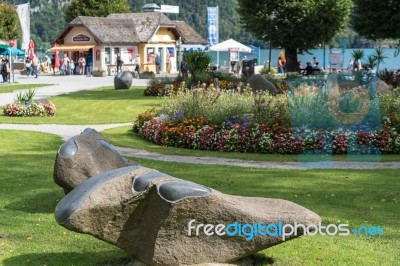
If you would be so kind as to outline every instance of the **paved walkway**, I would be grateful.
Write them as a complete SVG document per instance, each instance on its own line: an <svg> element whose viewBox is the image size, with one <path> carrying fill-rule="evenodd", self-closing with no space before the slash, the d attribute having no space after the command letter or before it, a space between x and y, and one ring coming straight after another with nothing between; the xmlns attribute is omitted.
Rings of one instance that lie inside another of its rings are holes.
<svg viewBox="0 0 400 266"><path fill-rule="evenodd" d="M252 161L235 159L208 157L180 156L172 155L166 155L150 152L143 150L119 147L115 147L123 156L148 159L161 161L213 165L222 165L246 167L259 168L290 169L321 169L325 168L336 169L379 169L383 168L398 169L400 168L400 162L375 163L363 162L340 162L336 161L332 162L307 163L291 162ZM86 126L84 125L37 125L11 124L0 124L0 129L7 129L33 131L49 133L61 136L64 141L69 139L71 137L80 134L84 129L88 127L96 129L98 131L116 127L130 125L128 122L123 124L95 125Z"/></svg>
<svg viewBox="0 0 400 266"><path fill-rule="evenodd" d="M45 87L37 88L36 91L36 95L35 99L47 98L53 96L84 90L88 90L93 89L100 87L107 86L113 86L114 76L98 77L89 77L77 75L69 76L64 76L56 75L54 76L50 74L40 75L37 79L31 76L29 78L23 75L17 74L15 76L15 81L19 84L54 84L54 85ZM17 93L21 91L21 90L10 93L1 93L0 98L0 106L13 102L15 98ZM133 79L133 86L147 86L148 80L146 79Z"/></svg>
<svg viewBox="0 0 400 266"><path fill-rule="evenodd" d="M327 162L306 164L295 162L274 162L254 161L209 157L199 157L185 156L165 155L149 152L144 150L116 147L119 152L125 156L163 161L199 164L205 164L237 166L259 168L294 169L326 168L341 169L366 169L389 168L396 169L400 168L400 162L382 163L352 162ZM113 86L113 76L103 77L69 76L63 76L43 75L36 79L32 77L28 77L16 75L15 79L20 84L56 84L51 86L36 89L38 99L83 90L88 90L104 86ZM98 125L52 125L47 124L37 125L15 124L0 124L0 129L21 130L41 132L49 133L61 136L64 141L75 135L80 134L85 128L90 127L95 129L99 132L103 130L123 126L130 125L130 123L118 123L120 124ZM13 93L6 93L0 94L0 106L13 101L17 93ZM133 84L139 86L147 86L147 80L134 79Z"/></svg>

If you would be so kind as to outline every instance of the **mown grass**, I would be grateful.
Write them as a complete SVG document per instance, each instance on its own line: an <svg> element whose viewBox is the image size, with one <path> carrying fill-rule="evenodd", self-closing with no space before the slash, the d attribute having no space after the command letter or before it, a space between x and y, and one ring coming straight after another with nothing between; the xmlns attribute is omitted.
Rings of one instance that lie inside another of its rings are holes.
<svg viewBox="0 0 400 266"><path fill-rule="evenodd" d="M0 93L4 93L13 92L17 90L33 89L36 88L50 86L54 84L12 84L8 85L4 84L5 85L0 85Z"/></svg>
<svg viewBox="0 0 400 266"><path fill-rule="evenodd" d="M400 258L398 247L400 243L399 219L400 215L400 187L399 170L285 170L263 169L172 163L167 163L142 159L134 159L139 163L176 177L188 180L208 186L228 194L286 199L299 204L319 214L322 218L325 225L331 223L348 223L352 229L363 225L369 226L378 225L384 228L382 237L349 236L321 237L323 236L304 237L276 246L261 252L272 259L274 265L397 265Z"/></svg>
<svg viewBox="0 0 400 266"><path fill-rule="evenodd" d="M103 87L95 90L82 91L58 96L49 98L56 106L57 110L56 116L52 117L28 117L24 118L18 117L7 117L0 113L0 123L47 124L74 124L78 125L89 124L104 124L130 122L134 121L138 114L154 106L158 106L161 102L161 98L143 96L144 87L133 87L128 90L116 90L112 87Z"/></svg>
<svg viewBox="0 0 400 266"><path fill-rule="evenodd" d="M63 196L63 190L55 184L52 178L54 159L58 148L62 142L60 138L52 135L29 132L8 131L0 130L0 231L0 261L2 265L91 265L110 260L117 260L121 257L126 257L125 253L114 247L87 235L77 234L67 230L57 224L54 218L54 210L57 203Z"/></svg>
<svg viewBox="0 0 400 266"><path fill-rule="evenodd" d="M364 225L379 225L384 228L384 237L320 237L302 237L261 252L271 258L276 265L396 265L400 258L398 249L400 245L399 218L400 183L399 170L288 170L260 169L211 165L196 165L136 159L142 165L154 168L167 174L208 186L225 193L237 195L279 198L290 200L314 211L320 215L325 223L348 223L353 227ZM0 130L0 166L2 170L0 175L0 261L5 265L116 265L124 257L128 257L126 253L93 237L71 232L56 224L53 214L56 204L63 196L63 192L52 180L54 158L61 141L59 137L37 133Z"/></svg>
<svg viewBox="0 0 400 266"><path fill-rule="evenodd" d="M114 145L118 146L145 150L161 154L187 156L206 157L213 157L248 160L259 161L293 162L299 161L299 155L267 154L248 153L228 152L209 151L201 150L194 150L170 147L157 145L141 138L138 134L133 132L131 126L125 126L106 130L102 132L102 135ZM380 161L385 162L400 162L400 154L390 154L388 155L384 155L372 157L361 156L359 159L373 159L370 161L375 161L376 158L380 158ZM348 159L346 155L336 155L331 158L336 161L345 161Z"/></svg>

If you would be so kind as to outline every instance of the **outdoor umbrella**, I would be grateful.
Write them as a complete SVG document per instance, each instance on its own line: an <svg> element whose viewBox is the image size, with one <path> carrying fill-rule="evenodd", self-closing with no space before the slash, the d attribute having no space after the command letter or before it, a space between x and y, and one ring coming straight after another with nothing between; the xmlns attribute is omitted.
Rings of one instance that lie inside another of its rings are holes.
<svg viewBox="0 0 400 266"><path fill-rule="evenodd" d="M28 50L28 56L31 61L33 59L34 51L35 46L33 40L31 39L29 43Z"/></svg>
<svg viewBox="0 0 400 266"><path fill-rule="evenodd" d="M212 46L208 49L211 51L216 51L217 53L217 64L219 67L219 52L227 52L231 49L234 48L239 50L239 52L245 52L249 53L251 52L251 48L240 43L232 39L228 39L230 40L227 40Z"/></svg>
<svg viewBox="0 0 400 266"><path fill-rule="evenodd" d="M23 56L26 54L23 51L16 48L4 47L5 48L1 47L0 48L0 55L10 55L10 54L14 56Z"/></svg>

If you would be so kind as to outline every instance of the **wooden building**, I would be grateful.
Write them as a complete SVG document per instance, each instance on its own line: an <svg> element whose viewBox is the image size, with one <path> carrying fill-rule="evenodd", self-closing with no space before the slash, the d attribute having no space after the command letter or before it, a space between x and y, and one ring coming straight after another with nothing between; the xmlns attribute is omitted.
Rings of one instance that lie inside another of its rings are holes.
<svg viewBox="0 0 400 266"><path fill-rule="evenodd" d="M119 54L124 62L124 66L130 70L134 70L134 57L139 54L141 64L140 67L141 71L151 71L155 72L155 65L154 58L156 53L160 56L161 62L161 72L166 72L169 68L171 73L177 72L177 63L179 39L184 44L203 45L207 43L205 39L184 22L170 20L167 16L160 12L143 12L141 13L131 13L111 14L106 17L92 17L80 16L71 21L68 26L63 29L53 41L59 45L50 49L50 51L57 51L68 54L69 58L77 62L80 54L92 53L93 61L93 70L103 69L108 71L109 75L114 73L115 69L117 54Z"/></svg>

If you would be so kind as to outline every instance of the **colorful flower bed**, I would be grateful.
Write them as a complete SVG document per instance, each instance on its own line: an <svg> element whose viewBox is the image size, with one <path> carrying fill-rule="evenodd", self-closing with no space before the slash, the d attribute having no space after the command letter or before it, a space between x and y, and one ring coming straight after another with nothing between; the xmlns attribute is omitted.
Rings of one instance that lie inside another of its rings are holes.
<svg viewBox="0 0 400 266"><path fill-rule="evenodd" d="M360 131L356 132L351 130L342 129L331 131L283 128L279 131L274 130L271 125L263 124L255 124L225 123L221 126L209 125L203 117L192 119L183 118L177 122L169 118L151 117L147 120L137 120L134 126L134 131L144 138L156 144L161 145L192 149L208 150L226 152L251 152L266 153L299 154L308 151L332 154L375 154L377 150L383 153L400 153L400 116L386 117L383 129L374 132ZM393 125L395 120L397 124L397 128Z"/></svg>
<svg viewBox="0 0 400 266"><path fill-rule="evenodd" d="M307 89L302 89L300 94L290 89L286 95L271 96L266 94L253 95L248 88L241 91L223 91L208 87L182 92L166 97L161 110L153 109L139 115L132 129L145 139L157 144L182 148L208 150L227 152L244 152L298 154L309 152L327 154L359 154L400 153L400 89L386 90L378 93L376 89L357 86L351 87L344 83L327 93L310 85ZM343 89L341 85L347 85Z"/></svg>
<svg viewBox="0 0 400 266"><path fill-rule="evenodd" d="M49 116L54 116L56 113L56 109L55 105L51 102L47 101L40 101L38 102L33 102L11 103L4 106L3 111L4 115L8 116L21 117L26 117Z"/></svg>

